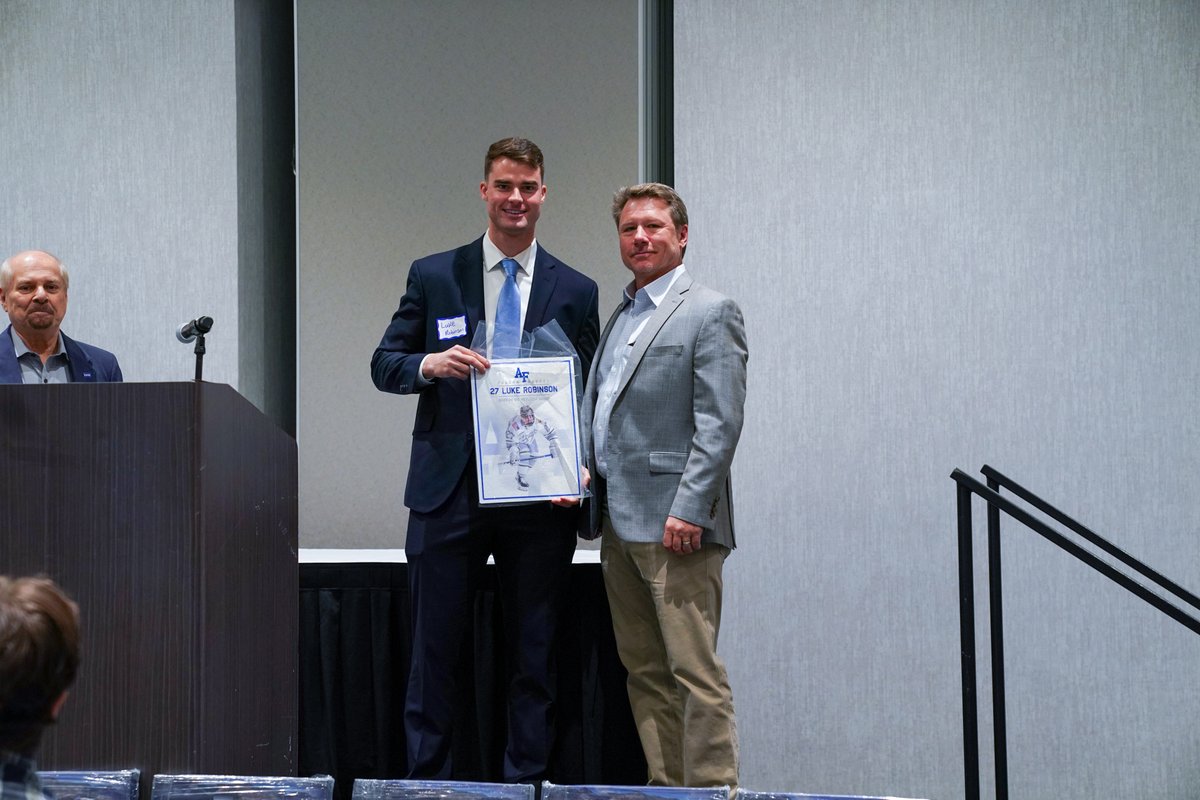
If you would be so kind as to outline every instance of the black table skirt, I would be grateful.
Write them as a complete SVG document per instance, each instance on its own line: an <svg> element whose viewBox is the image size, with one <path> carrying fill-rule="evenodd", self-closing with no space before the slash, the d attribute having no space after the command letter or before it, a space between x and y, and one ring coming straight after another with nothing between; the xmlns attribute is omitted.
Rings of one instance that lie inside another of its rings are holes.
<svg viewBox="0 0 1200 800"><path fill-rule="evenodd" d="M335 777L338 797L348 798L354 778L400 778L407 772L402 714L411 650L407 565L400 563L302 564L300 568L300 712L298 766L299 775L328 774ZM558 690L556 748L548 779L560 784L645 784L646 767L628 704L624 670L616 653L599 564L574 564L562 604L557 660ZM472 650L464 661L459 683L462 694L456 721L453 752L454 780L500 781L505 736L503 646L494 568L488 567L488 584L476 596Z"/></svg>

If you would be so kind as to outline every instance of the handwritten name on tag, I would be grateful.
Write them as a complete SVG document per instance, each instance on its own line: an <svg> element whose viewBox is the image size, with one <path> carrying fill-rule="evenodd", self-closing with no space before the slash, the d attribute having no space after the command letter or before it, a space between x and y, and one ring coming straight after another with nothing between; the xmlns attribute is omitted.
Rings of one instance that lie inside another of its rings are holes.
<svg viewBox="0 0 1200 800"><path fill-rule="evenodd" d="M466 316L459 316L450 318L441 318L437 320L438 334L439 339L443 340L462 337L466 335L467 331Z"/></svg>

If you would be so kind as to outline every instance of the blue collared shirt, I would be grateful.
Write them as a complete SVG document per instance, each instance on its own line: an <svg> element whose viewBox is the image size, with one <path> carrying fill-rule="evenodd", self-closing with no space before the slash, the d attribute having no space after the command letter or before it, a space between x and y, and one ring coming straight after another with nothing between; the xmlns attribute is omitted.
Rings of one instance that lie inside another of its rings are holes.
<svg viewBox="0 0 1200 800"><path fill-rule="evenodd" d="M69 359L65 350L61 333L58 336L55 352L43 363L40 356L28 348L18 333L14 330L12 334L15 355L20 366L24 384L64 384L70 382Z"/></svg>

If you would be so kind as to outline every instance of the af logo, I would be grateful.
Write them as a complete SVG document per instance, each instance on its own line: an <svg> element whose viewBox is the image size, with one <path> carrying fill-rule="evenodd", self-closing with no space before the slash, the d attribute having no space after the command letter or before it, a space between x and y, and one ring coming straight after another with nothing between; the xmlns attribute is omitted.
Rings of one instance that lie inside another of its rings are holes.
<svg viewBox="0 0 1200 800"><path fill-rule="evenodd" d="M514 378L518 378L523 382L528 382L529 375L529 371L522 371L518 365L515 372Z"/></svg>

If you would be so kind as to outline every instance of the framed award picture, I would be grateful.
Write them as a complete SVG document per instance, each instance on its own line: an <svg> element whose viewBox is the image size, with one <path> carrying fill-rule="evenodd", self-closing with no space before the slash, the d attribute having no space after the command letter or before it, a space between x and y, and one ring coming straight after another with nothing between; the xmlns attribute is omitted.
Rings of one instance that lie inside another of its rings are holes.
<svg viewBox="0 0 1200 800"><path fill-rule="evenodd" d="M476 466L480 504L520 503L583 495L575 366L575 359L567 356L516 359L494 359L485 374L475 373L471 381Z"/></svg>

